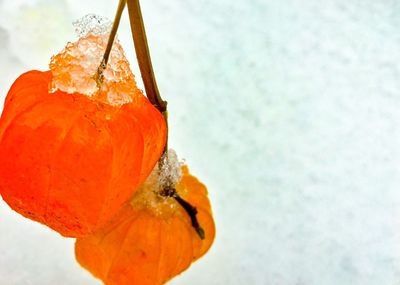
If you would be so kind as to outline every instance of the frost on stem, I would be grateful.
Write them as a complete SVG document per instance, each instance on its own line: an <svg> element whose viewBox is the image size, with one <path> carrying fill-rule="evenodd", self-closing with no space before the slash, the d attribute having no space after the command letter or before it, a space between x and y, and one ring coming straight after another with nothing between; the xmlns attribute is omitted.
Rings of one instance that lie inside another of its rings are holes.
<svg viewBox="0 0 400 285"><path fill-rule="evenodd" d="M150 175L141 187L135 194L131 202L134 206L148 209L156 215L165 215L169 216L175 212L178 205L169 197L161 195L163 190L167 187L174 187L181 181L182 175L181 166L182 168L182 163L178 158L175 151L170 148L166 154L165 154L156 165ZM184 195L187 193L182 193L180 194Z"/></svg>
<svg viewBox="0 0 400 285"><path fill-rule="evenodd" d="M158 183L160 188L173 187L180 182L182 177L182 173L181 169L183 162L179 161L178 157L176 153L173 149L169 149L162 157L160 161L160 165L158 166L159 170Z"/></svg>
<svg viewBox="0 0 400 285"><path fill-rule="evenodd" d="M112 25L111 21L92 14L74 22L76 32L80 38L77 41L68 43L66 47L59 53L51 58L50 67L53 77L50 89L51 93L60 90L69 93L78 93L86 95L98 101L112 105L122 105L133 101L135 94L141 92L136 86L135 79L124 51L118 39L115 40L108 63L103 73L104 79L103 83L99 89L94 77L101 62L106 48L110 31Z"/></svg>

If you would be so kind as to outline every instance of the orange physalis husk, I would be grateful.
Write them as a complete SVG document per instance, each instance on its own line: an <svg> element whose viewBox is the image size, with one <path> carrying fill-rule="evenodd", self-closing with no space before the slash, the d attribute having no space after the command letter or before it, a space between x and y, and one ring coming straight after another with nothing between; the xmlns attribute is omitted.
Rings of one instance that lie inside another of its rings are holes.
<svg viewBox="0 0 400 285"><path fill-rule="evenodd" d="M77 93L70 94L58 90L50 94L49 87L52 82L52 72L30 71L20 76L13 85L6 98L0 124L0 193L11 208L26 217L44 224L65 236L82 237L102 226L116 214L137 188L148 176L162 153L166 138L166 127L163 117L140 92L134 92L129 102L119 105L114 105Z"/></svg>
<svg viewBox="0 0 400 285"><path fill-rule="evenodd" d="M192 226L190 218L185 210L172 198L161 197L154 191L152 184L142 186L135 194L132 200L106 227L94 234L76 241L75 250L77 260L85 268L107 285L152 285L163 284L186 269L197 259L206 253L212 244L215 236L215 227L206 188L196 177L190 175L187 166L182 166L182 178L175 188L178 194L198 210L197 218L205 233L203 241Z"/></svg>

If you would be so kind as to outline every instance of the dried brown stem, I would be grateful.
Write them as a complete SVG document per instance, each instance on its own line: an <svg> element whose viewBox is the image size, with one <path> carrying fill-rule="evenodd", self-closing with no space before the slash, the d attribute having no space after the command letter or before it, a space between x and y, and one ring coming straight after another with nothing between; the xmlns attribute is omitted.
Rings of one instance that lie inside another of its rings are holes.
<svg viewBox="0 0 400 285"><path fill-rule="evenodd" d="M129 12L130 24L136 52L136 54L146 93L147 96L150 102L162 113L167 112L167 102L162 100L157 85L153 69L148 45L144 24L140 6L139 0L127 0L128 12Z"/></svg>

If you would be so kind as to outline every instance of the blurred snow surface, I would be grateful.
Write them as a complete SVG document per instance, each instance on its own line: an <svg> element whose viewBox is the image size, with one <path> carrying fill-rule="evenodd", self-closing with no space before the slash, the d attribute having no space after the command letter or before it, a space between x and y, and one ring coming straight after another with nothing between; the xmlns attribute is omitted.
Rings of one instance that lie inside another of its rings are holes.
<svg viewBox="0 0 400 285"><path fill-rule="evenodd" d="M170 284L229 285L400 285L400 149L400 79L400 5L398 1L346 0L325 1L267 0L232 1L192 0L164 1L142 1L154 65L162 94L170 103L171 144L181 157L185 157L193 173L208 186L217 224L217 238L211 252ZM72 0L30 0L0 1L0 94L3 100L10 85L19 74L28 69L46 69L51 55L59 51L67 41L75 39L71 22L89 12L112 18L117 3L107 0L90 1ZM44 227L18 216L2 202L0 208L0 285L100 284L74 262L72 240L65 239ZM137 74L126 14L119 36Z"/></svg>

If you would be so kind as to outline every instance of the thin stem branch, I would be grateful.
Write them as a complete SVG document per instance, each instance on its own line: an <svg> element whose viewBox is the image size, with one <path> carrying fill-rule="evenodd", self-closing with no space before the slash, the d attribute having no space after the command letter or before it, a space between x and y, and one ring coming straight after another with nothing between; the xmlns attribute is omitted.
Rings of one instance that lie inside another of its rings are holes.
<svg viewBox="0 0 400 285"><path fill-rule="evenodd" d="M187 213L189 216L191 220L192 227L194 228L200 239L204 240L205 238L205 232L203 228L201 227L197 218L197 214L198 214L197 208L192 205L181 197L177 192L175 188L170 187L166 187L161 193L162 196L173 198L178 202Z"/></svg>
<svg viewBox="0 0 400 285"><path fill-rule="evenodd" d="M152 65L150 55L143 19L140 6L139 0L127 0L128 11L129 11L130 24L135 47L136 54L146 93L149 100L162 114L166 120L167 102L163 101L159 93Z"/></svg>
<svg viewBox="0 0 400 285"><path fill-rule="evenodd" d="M98 87L100 87L103 81L103 73L108 63L109 58L114 42L120 22L121 17L124 9L126 5L126 0L120 0L114 20L107 44L107 46L101 62L97 70L97 72L95 76L96 84L97 82Z"/></svg>
<svg viewBox="0 0 400 285"><path fill-rule="evenodd" d="M205 232L203 228L200 225L198 221L197 216L198 212L197 209L188 202L182 198L176 193L176 196L175 194L174 198L185 210L188 214L191 219L192 227L194 228L201 240L204 240L205 238Z"/></svg>

